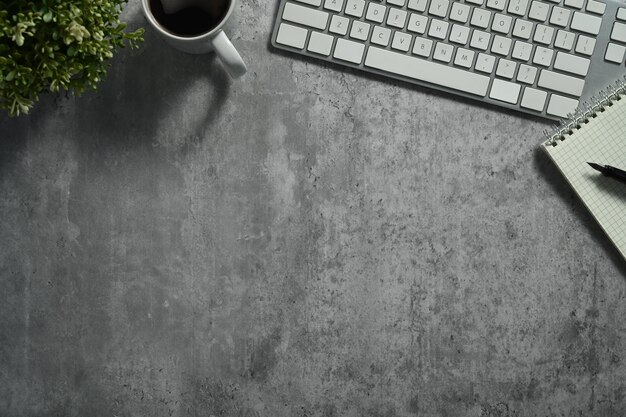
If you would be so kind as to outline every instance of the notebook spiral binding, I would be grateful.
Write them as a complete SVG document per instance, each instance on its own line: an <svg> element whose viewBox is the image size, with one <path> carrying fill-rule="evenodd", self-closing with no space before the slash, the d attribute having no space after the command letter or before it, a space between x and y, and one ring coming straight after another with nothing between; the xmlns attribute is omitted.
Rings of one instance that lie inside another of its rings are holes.
<svg viewBox="0 0 626 417"><path fill-rule="evenodd" d="M580 129L583 124L589 123L589 119L597 117L597 113L605 111L606 108L612 106L615 101L621 100L622 96L626 96L626 76L606 88L600 91L589 100L579 107L579 109L567 119L563 119L559 125L556 125L552 131L545 130L544 133L547 139L544 146L557 146L559 141L563 141L576 130Z"/></svg>

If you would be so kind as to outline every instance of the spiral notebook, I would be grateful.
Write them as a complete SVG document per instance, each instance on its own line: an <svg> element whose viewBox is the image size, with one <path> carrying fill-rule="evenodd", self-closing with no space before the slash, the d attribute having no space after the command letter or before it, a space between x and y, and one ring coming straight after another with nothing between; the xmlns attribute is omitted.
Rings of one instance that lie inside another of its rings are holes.
<svg viewBox="0 0 626 417"><path fill-rule="evenodd" d="M556 164L567 180L625 259L626 259L626 184L605 176L589 166L587 162L610 165L626 170L626 84L622 82L601 93L595 101L585 109L581 110L552 133L542 147Z"/></svg>

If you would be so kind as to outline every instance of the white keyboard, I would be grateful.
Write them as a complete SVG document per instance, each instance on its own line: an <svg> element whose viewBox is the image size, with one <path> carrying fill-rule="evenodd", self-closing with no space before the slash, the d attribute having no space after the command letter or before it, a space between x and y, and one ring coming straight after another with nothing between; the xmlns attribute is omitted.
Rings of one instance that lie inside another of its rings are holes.
<svg viewBox="0 0 626 417"><path fill-rule="evenodd" d="M271 42L278 48L473 98L500 106L555 119L565 117L576 110L579 103L624 75L624 61L626 49L626 5L614 0L603 2L591 0L333 0L281 0Z"/></svg>

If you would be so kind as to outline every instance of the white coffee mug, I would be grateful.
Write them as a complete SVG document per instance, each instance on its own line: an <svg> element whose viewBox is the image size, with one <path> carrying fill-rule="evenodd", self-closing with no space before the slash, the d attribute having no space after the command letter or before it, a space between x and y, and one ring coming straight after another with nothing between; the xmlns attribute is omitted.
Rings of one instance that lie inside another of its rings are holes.
<svg viewBox="0 0 626 417"><path fill-rule="evenodd" d="M188 53L197 54L201 54L215 51L230 74L234 78L239 77L246 73L247 69L243 60L222 29L235 7L235 0L229 0L229 6L227 11L221 21L208 32L192 37L178 36L167 30L157 21L150 9L149 0L142 0L142 4L145 16L154 29L164 38L167 43L180 50Z"/></svg>

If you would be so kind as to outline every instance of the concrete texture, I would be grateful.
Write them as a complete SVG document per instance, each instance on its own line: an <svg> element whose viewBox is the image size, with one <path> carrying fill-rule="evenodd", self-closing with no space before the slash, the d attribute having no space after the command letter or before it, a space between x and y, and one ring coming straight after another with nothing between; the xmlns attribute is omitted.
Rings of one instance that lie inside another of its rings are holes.
<svg viewBox="0 0 626 417"><path fill-rule="evenodd" d="M555 169L536 149L547 123L416 87L270 51L268 44L276 1L242 0L227 30L249 64L250 74L233 83L212 56L189 56L168 48L149 30L141 50L120 52L99 91L79 98L47 95L29 117L0 118L0 416L271 416L451 416L515 417L626 416L626 266ZM124 14L133 27L145 24L134 1Z"/></svg>

